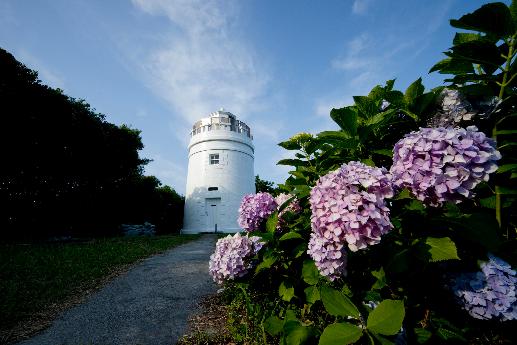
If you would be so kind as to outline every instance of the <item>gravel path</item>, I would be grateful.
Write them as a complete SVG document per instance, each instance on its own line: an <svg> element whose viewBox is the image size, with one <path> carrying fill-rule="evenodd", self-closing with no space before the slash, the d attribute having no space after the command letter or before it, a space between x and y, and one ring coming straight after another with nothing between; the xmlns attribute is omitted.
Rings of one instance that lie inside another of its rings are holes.
<svg viewBox="0 0 517 345"><path fill-rule="evenodd" d="M122 275L116 278L99 291L86 299L84 303L68 310L55 320L50 328L38 335L19 344L50 345L123 344L140 345L153 344L175 344L186 328L188 315L196 311L196 304L202 296L215 292L216 288L208 273L208 261L217 239L215 235L205 235L199 239L174 248L164 253L149 258Z"/></svg>

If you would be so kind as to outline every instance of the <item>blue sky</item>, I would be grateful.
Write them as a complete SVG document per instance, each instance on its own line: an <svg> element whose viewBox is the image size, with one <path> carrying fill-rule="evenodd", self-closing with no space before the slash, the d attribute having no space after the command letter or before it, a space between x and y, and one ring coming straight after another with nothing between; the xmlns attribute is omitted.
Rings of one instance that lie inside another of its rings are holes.
<svg viewBox="0 0 517 345"><path fill-rule="evenodd" d="M223 106L250 125L256 146L255 173L266 179L281 183L287 176L287 168L275 164L289 154L275 144L301 131L314 133L335 128L328 115L331 108L350 104L353 95L361 95L388 79L397 78L396 87L402 90L421 75L427 88L437 86L444 79L438 74L427 75L429 68L443 57L442 53L450 46L454 32L447 22L475 9L485 2L470 0L407 0L273 1L145 0L1 0L0 5L0 45L29 67L38 71L41 80L49 86L62 88L69 96L85 99L110 122L130 125L141 130L145 148L140 155L154 160L146 168L146 173L154 175L181 193L186 189L188 130L196 120Z"/></svg>

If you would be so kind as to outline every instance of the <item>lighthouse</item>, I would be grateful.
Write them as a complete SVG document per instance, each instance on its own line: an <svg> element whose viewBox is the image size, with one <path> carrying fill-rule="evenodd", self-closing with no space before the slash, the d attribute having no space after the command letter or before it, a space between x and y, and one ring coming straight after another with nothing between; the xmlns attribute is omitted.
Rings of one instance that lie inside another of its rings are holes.
<svg viewBox="0 0 517 345"><path fill-rule="evenodd" d="M234 233L240 230L237 223L239 205L244 195L255 193L254 174L254 149L250 127L243 122L238 120L234 114L221 109L194 123L192 128L188 150L188 170L185 201L183 233L190 234L204 232L221 232Z"/></svg>

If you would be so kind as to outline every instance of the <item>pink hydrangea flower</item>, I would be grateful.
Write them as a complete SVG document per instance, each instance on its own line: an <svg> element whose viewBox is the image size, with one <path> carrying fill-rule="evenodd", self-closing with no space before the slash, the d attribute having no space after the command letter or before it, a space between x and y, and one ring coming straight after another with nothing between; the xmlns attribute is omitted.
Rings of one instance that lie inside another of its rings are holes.
<svg viewBox="0 0 517 345"><path fill-rule="evenodd" d="M215 282L221 284L225 281L231 280L246 275L249 269L252 267L251 258L256 255L263 245L259 237L255 236L248 237L248 235L242 237L238 232L233 236L230 235L217 241L215 252L211 255L209 263L209 272Z"/></svg>
<svg viewBox="0 0 517 345"><path fill-rule="evenodd" d="M244 196L244 197L239 208L239 212L238 223L240 227L247 231L254 231L259 229L265 219L266 219L277 210L277 204L271 194L267 193L258 193L256 194L251 194Z"/></svg>
<svg viewBox="0 0 517 345"><path fill-rule="evenodd" d="M473 189L482 181L488 181L489 175L497 170L496 161L502 157L496 149L494 140L488 138L474 126L464 128L423 128L407 135L395 145L394 150L393 164L390 170L394 185L401 188L407 188L420 200L430 206L439 206L446 201L451 201L457 203L474 196Z"/></svg>
<svg viewBox="0 0 517 345"><path fill-rule="evenodd" d="M381 236L393 228L389 218L389 210L386 205L385 199L393 196L389 175L384 168L370 167L358 162L349 162L337 170L321 177L311 191L310 195L312 236L309 243L308 252L315 261L318 268L322 274L327 276L332 280L344 273L346 268L345 255L343 247L347 245L350 250L357 251L380 242Z"/></svg>

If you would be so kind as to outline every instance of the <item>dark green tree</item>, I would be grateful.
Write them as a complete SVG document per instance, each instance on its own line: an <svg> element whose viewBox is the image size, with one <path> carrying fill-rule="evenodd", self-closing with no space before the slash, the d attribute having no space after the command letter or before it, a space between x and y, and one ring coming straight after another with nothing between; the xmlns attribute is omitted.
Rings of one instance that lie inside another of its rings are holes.
<svg viewBox="0 0 517 345"><path fill-rule="evenodd" d="M58 89L54 89L42 84L36 72L29 69L4 50L0 49L0 100L3 132L0 138L0 144L4 147L3 164L0 173L0 202L4 205L0 211L0 228L5 235L31 238L62 234L93 235L107 235L117 233L119 224L133 221L146 221L155 222L166 215L157 216L157 211L150 212L144 205L154 205L163 212L157 204L162 199L182 203L181 198L174 193L160 199L164 193L157 178L143 177L143 167L149 161L140 157L138 152L143 148L140 131L125 125L119 126L107 122L104 115L97 112L84 100L71 98ZM173 219L182 219L180 211ZM170 207L168 212L176 212ZM132 207L140 204L142 208Z"/></svg>
<svg viewBox="0 0 517 345"><path fill-rule="evenodd" d="M274 186L274 182L263 180L258 176L260 175L256 175L255 178L255 183L256 191L257 193L262 192L267 192L274 195L276 190Z"/></svg>

